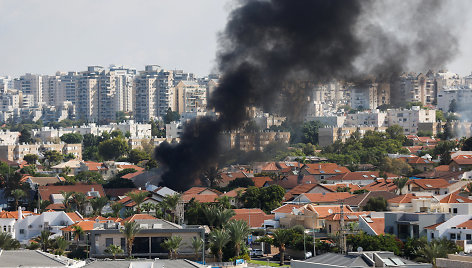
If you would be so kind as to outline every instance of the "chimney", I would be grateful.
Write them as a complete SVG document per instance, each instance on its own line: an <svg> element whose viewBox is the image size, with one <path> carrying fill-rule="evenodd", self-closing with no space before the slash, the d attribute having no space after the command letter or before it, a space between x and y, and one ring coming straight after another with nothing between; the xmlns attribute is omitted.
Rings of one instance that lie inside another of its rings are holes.
<svg viewBox="0 0 472 268"><path fill-rule="evenodd" d="M18 220L21 220L23 216L22 214L22 210L21 206L19 207L18 208Z"/></svg>
<svg viewBox="0 0 472 268"><path fill-rule="evenodd" d="M0 207L0 211L1 213L3 208L1 207Z"/></svg>

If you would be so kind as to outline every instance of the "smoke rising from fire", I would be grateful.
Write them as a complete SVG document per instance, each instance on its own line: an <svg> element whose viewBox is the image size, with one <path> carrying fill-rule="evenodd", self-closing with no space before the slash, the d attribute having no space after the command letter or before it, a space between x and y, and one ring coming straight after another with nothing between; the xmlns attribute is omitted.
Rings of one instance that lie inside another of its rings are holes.
<svg viewBox="0 0 472 268"><path fill-rule="evenodd" d="M307 80L321 82L336 80L354 80L369 74L382 78L414 67L439 68L456 52L456 40L453 34L438 21L442 3L438 1L406 1L400 5L397 1L293 0L249 0L240 2L240 6L232 11L226 26L220 37L220 48L218 52L218 69L222 75L219 85L210 98L209 105L219 113L219 118L200 118L189 123L185 128L180 144L163 143L156 149L155 157L164 167L163 184L176 190L184 190L191 186L202 170L213 164L219 156L218 137L221 131L238 129L248 118L245 108L255 106L270 111L275 104L287 112L286 116L293 118L292 111L299 111L294 106L304 107L310 88L299 89L289 94L283 94L289 82ZM389 12L403 14L393 18Z"/></svg>

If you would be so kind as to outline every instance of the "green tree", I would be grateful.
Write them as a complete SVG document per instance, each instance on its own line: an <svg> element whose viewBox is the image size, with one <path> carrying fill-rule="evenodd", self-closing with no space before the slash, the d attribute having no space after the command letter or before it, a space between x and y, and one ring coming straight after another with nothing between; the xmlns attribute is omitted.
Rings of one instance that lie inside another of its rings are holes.
<svg viewBox="0 0 472 268"><path fill-rule="evenodd" d="M154 204L150 203L145 203L141 205L142 210L144 210L148 215L150 211L155 208Z"/></svg>
<svg viewBox="0 0 472 268"><path fill-rule="evenodd" d="M12 237L10 233L6 232L0 232L0 248L4 250L11 250L20 248L20 244L19 241L13 238Z"/></svg>
<svg viewBox="0 0 472 268"><path fill-rule="evenodd" d="M61 162L63 158L63 155L57 151L55 150L51 150L53 151L47 151L43 153L45 160L47 160L47 163L49 166L57 164Z"/></svg>
<svg viewBox="0 0 472 268"><path fill-rule="evenodd" d="M101 215L101 213L102 209L106 206L108 202L108 198L105 196L101 197L97 197L90 200L90 204L91 204L93 210L93 214L96 216Z"/></svg>
<svg viewBox="0 0 472 268"><path fill-rule="evenodd" d="M397 186L398 192L399 190L399 195L402 195L402 191L404 187L405 187L409 180L409 178L405 177L401 177L393 180L394 185Z"/></svg>
<svg viewBox="0 0 472 268"><path fill-rule="evenodd" d="M468 137L470 138L467 138L464 142L461 150L464 151L472 151L472 137Z"/></svg>
<svg viewBox="0 0 472 268"><path fill-rule="evenodd" d="M13 193L11 193L14 198L15 202L15 207L17 210L19 202L21 199L22 198L26 196L26 194L23 190L19 189L16 189L11 192Z"/></svg>
<svg viewBox="0 0 472 268"><path fill-rule="evenodd" d="M76 181L90 183L90 184L97 183L102 183L104 182L103 177L99 172L93 171L80 171L75 177Z"/></svg>
<svg viewBox="0 0 472 268"><path fill-rule="evenodd" d="M76 241L76 248L80 247L79 246L79 241L81 236L83 236L85 232L84 231L82 227L78 225L74 225L72 228L74 236L74 240Z"/></svg>
<svg viewBox="0 0 472 268"><path fill-rule="evenodd" d="M444 122L446 121L443 111L439 110L436 110L436 121L439 122Z"/></svg>
<svg viewBox="0 0 472 268"><path fill-rule="evenodd" d="M123 208L125 206L121 203L117 202L114 202L111 204L111 208L113 212L113 216L115 217L119 217L120 216L120 212Z"/></svg>
<svg viewBox="0 0 472 268"><path fill-rule="evenodd" d="M102 141L98 146L98 151L101 157L102 157L106 160L115 160L128 152L128 146L127 141L121 138L113 138L113 139Z"/></svg>
<svg viewBox="0 0 472 268"><path fill-rule="evenodd" d="M291 240L292 238L292 231L288 229L278 229L274 231L273 236L273 237L266 240L268 243L279 248L280 256L280 266L284 265L284 261L286 246Z"/></svg>
<svg viewBox="0 0 472 268"><path fill-rule="evenodd" d="M193 237L192 240L191 245L195 255L195 259L198 260L199 254L200 254L203 247L203 244L204 242L201 237Z"/></svg>
<svg viewBox="0 0 472 268"><path fill-rule="evenodd" d="M391 139L399 140L403 140L405 139L404 132L403 128L401 126L397 125L393 125L389 127L388 127L386 131L386 132Z"/></svg>
<svg viewBox="0 0 472 268"><path fill-rule="evenodd" d="M135 192L130 192L126 194L128 197L136 203L136 209L138 214L141 213L141 205L149 195L149 192L145 191L133 191Z"/></svg>
<svg viewBox="0 0 472 268"><path fill-rule="evenodd" d="M310 121L312 122L307 122L303 124L302 129L302 142L305 143L314 144L318 144L318 140L319 128L323 127L322 123L318 121Z"/></svg>
<svg viewBox="0 0 472 268"><path fill-rule="evenodd" d="M120 246L112 244L110 244L105 250L106 253L113 255L113 259L116 260L116 255L121 254L123 254L123 250Z"/></svg>
<svg viewBox="0 0 472 268"><path fill-rule="evenodd" d="M60 138L64 143L71 144L78 144L82 142L84 137L79 133L65 133L67 134L63 134Z"/></svg>
<svg viewBox="0 0 472 268"><path fill-rule="evenodd" d="M182 237L177 235L174 235L172 236L161 243L161 246L169 251L169 259L175 259L176 254L181 245L182 241Z"/></svg>
<svg viewBox="0 0 472 268"><path fill-rule="evenodd" d="M364 211L385 211L389 210L387 208L388 205L386 200L382 197L371 197L363 208Z"/></svg>
<svg viewBox="0 0 472 268"><path fill-rule="evenodd" d="M33 141L31 132L27 129L25 128L20 131L19 142L20 143L25 143L27 144L32 142Z"/></svg>
<svg viewBox="0 0 472 268"><path fill-rule="evenodd" d="M165 116L164 117L164 122L165 124L169 124L171 122L175 121L179 121L180 119L180 114L177 112L173 111L169 108Z"/></svg>
<svg viewBox="0 0 472 268"><path fill-rule="evenodd" d="M64 209L67 212L71 212L72 210L72 206L73 202L72 197L74 196L75 192L66 192L62 191L61 193L64 199L62 203L63 203Z"/></svg>
<svg viewBox="0 0 472 268"><path fill-rule="evenodd" d="M38 155L34 154L27 154L22 158L30 165L36 164L36 162L37 162L39 158Z"/></svg>
<svg viewBox="0 0 472 268"><path fill-rule="evenodd" d="M123 111L118 111L115 113L116 121L117 122L123 122L127 121L127 116L125 112Z"/></svg>
<svg viewBox="0 0 472 268"><path fill-rule="evenodd" d="M363 232L358 233L360 234L351 234L347 235L347 243L350 247L355 248L362 247L364 251L391 251L396 255L400 255L403 244L398 238L390 234L386 234L375 236L368 235Z"/></svg>
<svg viewBox="0 0 472 268"><path fill-rule="evenodd" d="M77 192L73 194L73 198L72 201L75 205L76 209L81 215L85 215L85 206L87 202L87 197L84 193L78 192Z"/></svg>
<svg viewBox="0 0 472 268"><path fill-rule="evenodd" d="M229 234L226 230L222 229L214 229L210 234L210 242L212 246L216 251L217 252L215 252L218 258L218 262L222 262L223 260L223 249L226 245L229 241L230 242L231 238Z"/></svg>
<svg viewBox="0 0 472 268"><path fill-rule="evenodd" d="M231 239L232 244L234 245L235 251L235 257L240 256L241 247L244 245L245 240L250 233L250 229L248 225L245 221L240 220L236 221L237 220L232 220L227 223L225 229L229 231Z"/></svg>
<svg viewBox="0 0 472 268"><path fill-rule="evenodd" d="M387 172L399 175L408 176L413 170L413 169L409 164L404 161L400 159L393 159L388 157L384 157L381 162L379 167L381 171Z"/></svg>
<svg viewBox="0 0 472 268"><path fill-rule="evenodd" d="M228 190L230 190L241 187L246 188L250 186L254 186L254 182L251 178L245 177L241 178L237 178L229 182L228 187L227 185Z"/></svg>
<svg viewBox="0 0 472 268"><path fill-rule="evenodd" d="M258 207L265 211L271 211L276 208L280 206L282 201L285 194L285 190L281 186L277 185L270 185L272 186L261 188L253 187L249 187L246 191L241 198L244 207L249 208L256 208Z"/></svg>
<svg viewBox="0 0 472 268"><path fill-rule="evenodd" d="M439 155L440 159L440 164L443 165L447 165L451 161L451 157L450 152L456 148L457 146L458 148L458 144L456 141L452 140L448 140L444 141L439 141L438 143L433 150L433 154L436 156Z"/></svg>
<svg viewBox="0 0 472 268"><path fill-rule="evenodd" d="M54 250L54 254L61 256L64 255L65 251L69 245L69 241L68 241L63 237L61 236L54 241L53 246Z"/></svg>
<svg viewBox="0 0 472 268"><path fill-rule="evenodd" d="M202 182L204 182L209 186L207 187L213 188L218 185L221 181L222 179L219 173L218 172L218 168L214 166L212 166L203 171L201 176Z"/></svg>
<svg viewBox="0 0 472 268"><path fill-rule="evenodd" d="M144 160L148 160L150 159L150 155L143 150L137 149L131 149L128 155L128 161L132 163L136 164Z"/></svg>
<svg viewBox="0 0 472 268"><path fill-rule="evenodd" d="M436 258L446 258L447 254L451 254L456 253L462 250L461 248L456 245L454 241L447 240L446 238L442 238L444 239L434 240L428 243L424 243L421 247L417 249L415 253L418 257L415 259L418 261L432 263L433 267L437 267L436 264Z"/></svg>
<svg viewBox="0 0 472 268"><path fill-rule="evenodd" d="M124 222L123 225L124 228L119 230L124 234L126 240L127 250L128 257L131 258L132 254L132 246L136 235L140 232L140 228L138 223L134 221L132 222L131 222L127 221L129 222Z"/></svg>
<svg viewBox="0 0 472 268"><path fill-rule="evenodd" d="M178 204L179 203L181 199L181 195L179 194L175 194L171 195L166 195L161 203L165 203L170 210L171 210L173 219L173 222L176 222L176 211Z"/></svg>
<svg viewBox="0 0 472 268"><path fill-rule="evenodd" d="M38 237L34 240L41 245L41 247L42 251L47 252L47 250L50 245L50 241L49 237L50 237L52 233L48 230L42 230L39 237Z"/></svg>

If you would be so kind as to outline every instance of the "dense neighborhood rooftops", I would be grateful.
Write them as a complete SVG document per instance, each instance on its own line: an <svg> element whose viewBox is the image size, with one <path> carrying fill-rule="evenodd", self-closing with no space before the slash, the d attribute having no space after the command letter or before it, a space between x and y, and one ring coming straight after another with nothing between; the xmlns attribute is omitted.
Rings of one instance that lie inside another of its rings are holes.
<svg viewBox="0 0 472 268"><path fill-rule="evenodd" d="M467 197L465 197L461 196L456 193L452 193L450 194L449 194L445 197L440 200L440 203L472 203L472 200Z"/></svg>
<svg viewBox="0 0 472 268"><path fill-rule="evenodd" d="M254 186L259 188L265 186L263 185L267 182L272 182L273 180L269 177L251 177L251 179L254 183Z"/></svg>
<svg viewBox="0 0 472 268"><path fill-rule="evenodd" d="M452 158L452 162L454 162L459 165L472 165L472 155L459 155Z"/></svg>
<svg viewBox="0 0 472 268"><path fill-rule="evenodd" d="M353 195L347 192L334 192L332 193L305 193L300 195L297 199L302 197L302 196L309 200L312 203L337 203L337 202L345 199L352 196Z"/></svg>
<svg viewBox="0 0 472 268"><path fill-rule="evenodd" d="M396 194L386 191L376 191L372 192L369 192L352 196L345 199L342 202L347 205L354 206L362 207L366 205L368 201L372 198L376 198L381 197L385 199L386 200L396 197Z"/></svg>
<svg viewBox="0 0 472 268"><path fill-rule="evenodd" d="M328 181L356 181L369 180L373 180L379 177L379 172L377 171L358 171L354 172L345 172L347 173L337 175L326 179Z"/></svg>
<svg viewBox="0 0 472 268"><path fill-rule="evenodd" d="M314 175L337 174L348 173L351 171L344 166L340 166L335 163L317 163L315 164L306 164L301 168L306 170L309 174Z"/></svg>
<svg viewBox="0 0 472 268"><path fill-rule="evenodd" d="M56 186L52 185L44 186L39 186L38 190L40 196L42 200L49 200L52 193L53 194L61 194L61 192L78 192L86 194L93 192L96 192L100 195L95 197L101 197L105 196L105 193L102 185L100 184L76 184L74 185L62 185Z"/></svg>
<svg viewBox="0 0 472 268"><path fill-rule="evenodd" d="M394 184L393 179L384 179L378 178L377 180L361 188L367 190L371 192L378 191L385 191L394 192L397 190L397 186Z"/></svg>
<svg viewBox="0 0 472 268"><path fill-rule="evenodd" d="M409 183L411 186L416 185L421 188L425 190L433 190L447 188L450 184L447 180L443 179L417 179L413 180L410 180Z"/></svg>

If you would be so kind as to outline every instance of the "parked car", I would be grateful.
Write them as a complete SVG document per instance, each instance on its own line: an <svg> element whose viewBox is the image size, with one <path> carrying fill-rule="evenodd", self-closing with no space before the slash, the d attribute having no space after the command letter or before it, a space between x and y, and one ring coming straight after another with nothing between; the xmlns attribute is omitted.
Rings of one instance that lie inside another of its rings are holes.
<svg viewBox="0 0 472 268"><path fill-rule="evenodd" d="M263 256L263 252L262 249L251 249L250 252L250 256L253 257L259 257Z"/></svg>
<svg viewBox="0 0 472 268"><path fill-rule="evenodd" d="M272 257L273 262L274 261L280 261L280 253L277 254ZM286 253L284 255L284 260L289 261L291 260L290 256Z"/></svg>

